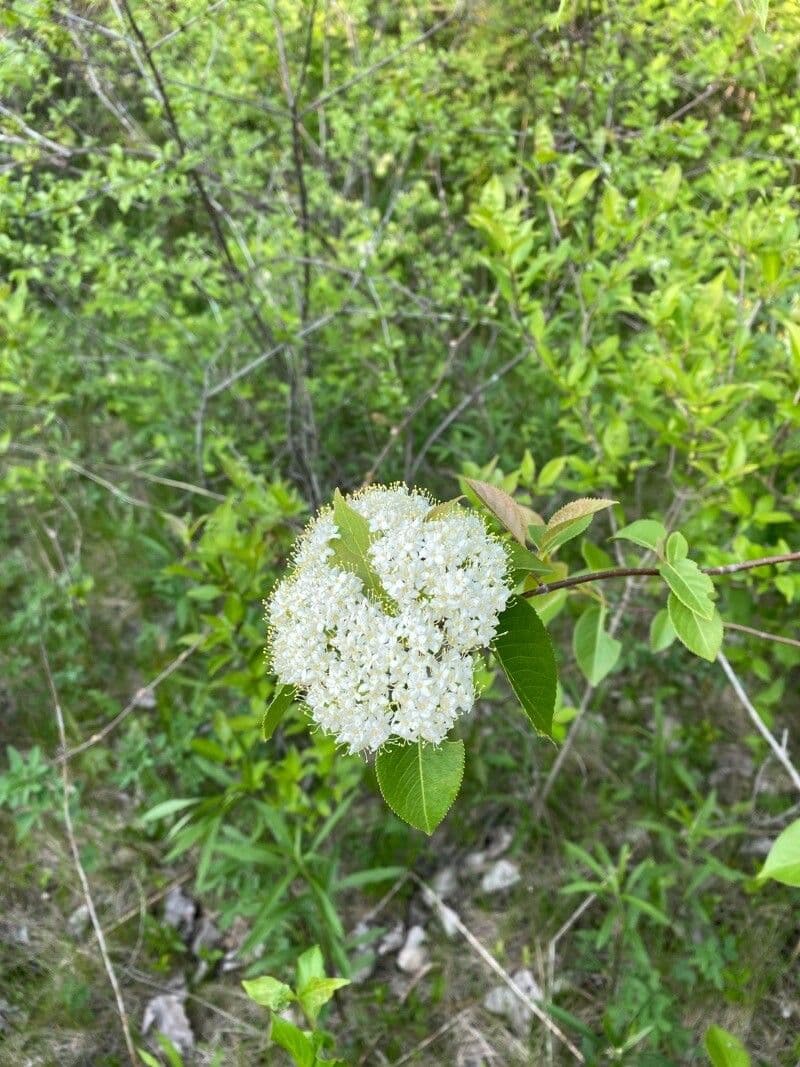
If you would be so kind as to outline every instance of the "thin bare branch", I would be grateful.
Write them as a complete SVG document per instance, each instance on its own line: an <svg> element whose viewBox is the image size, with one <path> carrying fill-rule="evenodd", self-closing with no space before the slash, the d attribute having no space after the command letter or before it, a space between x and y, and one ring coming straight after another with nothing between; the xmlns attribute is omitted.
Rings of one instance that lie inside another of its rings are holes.
<svg viewBox="0 0 800 1067"><path fill-rule="evenodd" d="M738 677L723 653L719 652L717 658L738 698L759 733L764 739L779 762L786 771L796 789L800 792L800 774L789 758L786 748L780 744L767 727L756 709L748 697Z"/></svg>
<svg viewBox="0 0 800 1067"><path fill-rule="evenodd" d="M779 635L744 625L725 621L724 625L726 629L744 633L765 640L790 646L800 648L800 640Z"/></svg>
<svg viewBox="0 0 800 1067"><path fill-rule="evenodd" d="M459 3L452 13L390 55L385 57L329 91L322 94L300 111L301 118L307 114L324 106L328 101L345 92L355 85L368 78L382 68L394 62L407 52L435 35L460 16L463 9L463 3Z"/></svg>
<svg viewBox="0 0 800 1067"><path fill-rule="evenodd" d="M526 994L517 984L511 976L468 928L454 910L446 906L438 894L414 873L411 877L420 887L427 903L434 908L442 915L446 915L447 921L455 927L479 957L504 983L512 992L545 1027L555 1037L564 1045L579 1063L586 1063L583 1055L540 1005Z"/></svg>
<svg viewBox="0 0 800 1067"><path fill-rule="evenodd" d="M109 955L103 931L97 915L88 880L82 864L73 826L69 805L70 784L67 766L67 759L63 758L66 751L66 736L63 715L46 650L43 644L39 645L45 671L52 698L59 737L61 753L62 785L62 806L65 828L75 868L81 884L86 905L98 944L103 963L112 989L128 1055L133 1067L137 1067L139 1062L133 1043L127 1014L119 983Z"/></svg>
<svg viewBox="0 0 800 1067"><path fill-rule="evenodd" d="M154 690L180 667L197 649L205 638L204 633L193 643L186 648L161 671L150 683L139 689L129 702L112 720L82 743L68 750L64 750L58 757L58 762L68 761L101 741L120 725L139 705L143 693Z"/></svg>
<svg viewBox="0 0 800 1067"><path fill-rule="evenodd" d="M204 11L187 20L176 28L159 39L148 48L151 53L184 32L194 24L211 14L225 4L228 0L217 0Z"/></svg>
<svg viewBox="0 0 800 1067"><path fill-rule="evenodd" d="M527 348L507 361L484 381L477 386L454 406L429 435L410 464L407 473L407 481L413 480L426 454L438 438L470 407L487 391L526 359L531 351Z"/></svg>

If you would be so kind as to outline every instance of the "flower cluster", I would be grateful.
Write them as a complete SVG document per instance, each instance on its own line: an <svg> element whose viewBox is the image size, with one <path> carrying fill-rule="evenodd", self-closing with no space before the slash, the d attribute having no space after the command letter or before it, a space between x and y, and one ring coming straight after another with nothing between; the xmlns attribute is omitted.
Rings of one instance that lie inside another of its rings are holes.
<svg viewBox="0 0 800 1067"><path fill-rule="evenodd" d="M267 606L273 669L282 683L298 686L317 723L353 751L375 750L391 737L440 742L459 715L470 709L474 700L473 653L490 642L510 592L506 582L507 560L502 544L488 534L480 517L457 508L426 520L432 506L429 498L404 486L375 486L349 498L349 505L368 521L371 535L369 563L398 609L389 615L379 601L367 595L360 577L334 564L330 542L340 535L330 508L322 510L308 526L297 545L294 571L277 586Z"/></svg>

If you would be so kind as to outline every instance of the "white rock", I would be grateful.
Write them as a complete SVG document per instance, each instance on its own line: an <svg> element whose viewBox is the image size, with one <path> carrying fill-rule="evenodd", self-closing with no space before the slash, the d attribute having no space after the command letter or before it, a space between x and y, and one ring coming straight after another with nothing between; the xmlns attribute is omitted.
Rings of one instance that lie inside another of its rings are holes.
<svg viewBox="0 0 800 1067"><path fill-rule="evenodd" d="M508 827L497 827L491 833L485 848L485 854L488 859L495 859L502 855L510 846L513 840L513 833Z"/></svg>
<svg viewBox="0 0 800 1067"><path fill-rule="evenodd" d="M382 957L397 951L403 946L406 939L404 924L400 920L390 927L380 940L377 949L377 956Z"/></svg>
<svg viewBox="0 0 800 1067"><path fill-rule="evenodd" d="M424 887L422 893L422 899L438 919L447 937L451 939L459 933L458 920L458 916L456 912L447 905L440 902L428 887Z"/></svg>
<svg viewBox="0 0 800 1067"><path fill-rule="evenodd" d="M184 893L181 887L177 885L166 896L164 904L163 921L168 925L176 929L186 938L190 936L194 927L197 910L197 906L193 899Z"/></svg>
<svg viewBox="0 0 800 1067"><path fill-rule="evenodd" d="M458 916L456 912L447 905L443 904L436 908L435 912L440 922L445 935L451 940L459 934Z"/></svg>
<svg viewBox="0 0 800 1067"><path fill-rule="evenodd" d="M518 867L510 861L501 858L488 869L481 880L481 890L486 893L495 893L508 889L520 881L521 876Z"/></svg>
<svg viewBox="0 0 800 1067"><path fill-rule="evenodd" d="M431 886L435 893L443 899L453 894L458 886L458 878L454 867L449 865L439 869L431 880Z"/></svg>
<svg viewBox="0 0 800 1067"><path fill-rule="evenodd" d="M492 988L484 999L484 1007L491 1013L505 1018L514 1032L520 1036L525 1036L528 1032L535 1013L505 984ZM541 1001L542 993L531 972L527 969L521 969L511 977L522 993L534 1001Z"/></svg>
<svg viewBox="0 0 800 1067"><path fill-rule="evenodd" d="M67 922L67 927L70 934L76 939L82 937L89 925L90 921L90 912L87 904L82 904L71 914Z"/></svg>
<svg viewBox="0 0 800 1067"><path fill-rule="evenodd" d="M194 1036L184 1008L182 997L176 994L163 994L151 999L145 1008L142 1024L142 1032L146 1034L151 1027L163 1034L174 1044L179 1053L183 1054L192 1050L194 1046Z"/></svg>
<svg viewBox="0 0 800 1067"><path fill-rule="evenodd" d="M405 942L397 957L397 965L399 969L408 974L416 974L424 967L428 959L428 954L424 946L427 936L422 926L416 925L409 929Z"/></svg>

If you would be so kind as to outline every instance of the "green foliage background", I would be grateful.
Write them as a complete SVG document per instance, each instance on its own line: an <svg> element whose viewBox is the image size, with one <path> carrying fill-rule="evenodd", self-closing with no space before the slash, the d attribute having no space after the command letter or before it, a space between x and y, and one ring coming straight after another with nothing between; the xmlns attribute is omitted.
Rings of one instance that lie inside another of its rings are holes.
<svg viewBox="0 0 800 1067"><path fill-rule="evenodd" d="M566 0L405 4L373 0L79 3L11 0L0 13L0 268L0 729L9 753L0 783L0 823L10 839L6 913L36 916L36 951L0 945L5 991L23 1018L0 1038L0 1060L116 1063L113 1006L96 959L65 936L63 919L80 901L60 826L55 723L39 647L48 650L73 747L87 741L186 648L186 660L107 735L70 761L76 824L89 873L110 923L184 871L223 926L244 916L250 973L278 972L314 941L344 974L363 951L349 936L358 917L409 866L425 873L507 824L531 891L512 895L492 929L509 968L542 948L578 903L563 894L597 892L599 901L570 935L550 997L590 1061L657 1064L702 1063L701 1032L714 1020L741 1034L759 1064L796 1064L800 1009L790 889L747 890L762 855L751 847L783 827L792 794L729 697L721 673L674 646L657 658L646 646L658 585L601 591L624 648L615 673L588 694L568 650L585 592L541 598L563 667L562 732L580 705L589 725L540 806L557 750L527 737L507 694L492 681L469 724L465 791L446 826L429 845L382 808L372 772L294 719L265 747L258 730L273 684L264 667L262 604L308 511L339 487L400 478L452 497L459 473L494 480L546 515L574 495L609 495L621 501L614 523L651 515L684 530L700 563L714 565L796 549L800 496L800 306L797 169L800 164L799 10L794 0ZM446 945L434 977L400 1006L380 978L347 994L347 1020L331 1026L354 1061L378 1045L391 1063L486 986L485 974L459 988ZM798 649L727 632L725 649L773 732L796 731ZM800 571L746 573L719 587L724 619L795 637ZM150 915L139 937L140 971L178 966L181 949ZM259 1062L265 1039L208 1032L202 1039L232 1062ZM602 567L616 561L600 519L594 541L564 550L565 567ZM149 995L135 969L124 978L132 1010ZM132 924L111 935L123 961L137 936ZM543 1035L532 1031L529 1062L542 1062ZM230 981L200 994L228 1004Z"/></svg>

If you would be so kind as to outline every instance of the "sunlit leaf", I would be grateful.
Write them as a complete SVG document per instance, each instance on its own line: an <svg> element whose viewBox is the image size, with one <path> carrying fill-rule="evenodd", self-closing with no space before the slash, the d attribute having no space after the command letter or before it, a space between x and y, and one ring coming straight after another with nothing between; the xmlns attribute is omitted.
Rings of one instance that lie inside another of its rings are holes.
<svg viewBox="0 0 800 1067"><path fill-rule="evenodd" d="M768 854L764 864L758 876L758 880L762 882L769 878L789 886L800 887L800 818L785 828L774 842Z"/></svg>
<svg viewBox="0 0 800 1067"><path fill-rule="evenodd" d="M713 1025L706 1032L704 1042L706 1051L713 1067L750 1067L751 1059L745 1048L739 1039L719 1026Z"/></svg>

